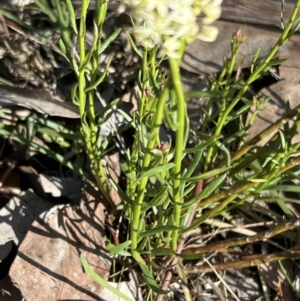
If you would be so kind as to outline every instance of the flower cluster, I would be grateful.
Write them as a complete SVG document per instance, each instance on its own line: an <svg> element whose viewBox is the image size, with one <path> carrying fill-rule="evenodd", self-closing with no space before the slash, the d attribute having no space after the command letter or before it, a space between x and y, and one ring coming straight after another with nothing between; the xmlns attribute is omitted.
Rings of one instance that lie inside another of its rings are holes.
<svg viewBox="0 0 300 301"><path fill-rule="evenodd" d="M198 39L210 42L215 40L218 33L218 29L210 24L220 17L222 0L122 0L119 12L124 11L127 7L130 11L134 24L132 31L138 43L143 46L149 48L160 46L160 56L166 55L174 58L178 57L181 39L183 39L188 43ZM203 14L203 18L197 21L197 17ZM200 23L201 28L198 27Z"/></svg>
<svg viewBox="0 0 300 301"><path fill-rule="evenodd" d="M34 2L34 0L11 0L10 3L6 3L12 6L23 7Z"/></svg>

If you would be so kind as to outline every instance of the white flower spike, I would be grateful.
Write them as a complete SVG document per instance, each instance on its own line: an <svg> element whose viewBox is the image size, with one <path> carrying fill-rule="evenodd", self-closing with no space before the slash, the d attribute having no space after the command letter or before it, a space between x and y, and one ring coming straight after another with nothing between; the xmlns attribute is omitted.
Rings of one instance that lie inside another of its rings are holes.
<svg viewBox="0 0 300 301"><path fill-rule="evenodd" d="M184 39L186 43L190 43L197 39L200 39L207 42L211 42L215 40L218 33L218 29L210 24L220 17L221 13L221 6L222 0L122 0L119 11L123 11L128 6L135 25L131 30L138 44L148 48L160 47L159 56L167 55L168 57L179 58L180 39ZM199 28L197 21L197 17L203 15L201 28Z"/></svg>

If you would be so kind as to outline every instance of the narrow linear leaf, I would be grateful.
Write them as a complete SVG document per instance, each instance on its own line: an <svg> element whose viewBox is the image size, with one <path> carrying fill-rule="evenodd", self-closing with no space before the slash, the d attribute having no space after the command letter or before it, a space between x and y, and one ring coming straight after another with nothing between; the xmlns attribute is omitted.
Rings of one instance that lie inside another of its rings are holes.
<svg viewBox="0 0 300 301"><path fill-rule="evenodd" d="M15 135L8 131L4 129L0 128L0 135L4 135L9 137L14 140L31 147L35 149L40 153L46 155L55 160L59 162L63 165L69 168L73 171L87 179L89 178L88 174L82 169L76 165L65 159L65 157L32 141L17 135ZM88 182L92 184L89 180Z"/></svg>
<svg viewBox="0 0 300 301"><path fill-rule="evenodd" d="M149 269L144 265L140 265L140 267L143 273L144 277L145 280L151 289L155 292L159 294L163 294L164 295L168 293L170 291L165 291L160 288L153 277L153 276Z"/></svg>
<svg viewBox="0 0 300 301"><path fill-rule="evenodd" d="M91 46L91 52L94 52L96 49L99 43L99 31L96 23L94 19L93 21L94 33L94 37L93 42Z"/></svg>
<svg viewBox="0 0 300 301"><path fill-rule="evenodd" d="M217 178L208 184L199 195L198 197L199 201L201 199L203 199L209 196L216 191L216 190L222 183L226 178L227 177L227 173L221 175Z"/></svg>
<svg viewBox="0 0 300 301"><path fill-rule="evenodd" d="M166 202L169 196L167 192L167 188L165 187L158 193L156 195L150 202L143 206L143 211L145 211L150 208L152 207L159 206Z"/></svg>
<svg viewBox="0 0 300 301"><path fill-rule="evenodd" d="M291 192L300 193L300 186L292 185L275 185L277 186L272 186L268 187L268 190L276 190L280 191Z"/></svg>
<svg viewBox="0 0 300 301"><path fill-rule="evenodd" d="M135 175L130 171L128 166L127 163L123 163L122 165L121 163L121 168L125 175L128 179L134 182L138 181Z"/></svg>
<svg viewBox="0 0 300 301"><path fill-rule="evenodd" d="M133 40L130 34L127 33L127 35L128 37L132 47L137 54L142 58L143 58L143 55L139 50Z"/></svg>
<svg viewBox="0 0 300 301"><path fill-rule="evenodd" d="M66 53L66 48L64 43L62 39L59 39L59 46L61 50L65 55Z"/></svg>
<svg viewBox="0 0 300 301"><path fill-rule="evenodd" d="M255 183L264 183L268 180L264 179L251 179L248 181Z"/></svg>
<svg viewBox="0 0 300 301"><path fill-rule="evenodd" d="M268 64L268 66L272 67L270 66L276 66L281 64L285 62L287 60L285 59L272 59Z"/></svg>
<svg viewBox="0 0 300 301"><path fill-rule="evenodd" d="M259 47L256 51L253 57L252 63L251 66L251 73L252 73L254 72L255 64L257 60L261 50L261 47Z"/></svg>
<svg viewBox="0 0 300 301"><path fill-rule="evenodd" d="M168 170L175 166L175 164L173 163L167 163L167 164L159 166L154 167L142 173L142 174L138 179L137 181L139 181L143 178L145 177L149 177L154 175Z"/></svg>
<svg viewBox="0 0 300 301"><path fill-rule="evenodd" d="M96 82L94 82L88 87L84 90L85 92L85 93L98 87L103 81L107 75L106 69L99 78L94 81Z"/></svg>
<svg viewBox="0 0 300 301"><path fill-rule="evenodd" d="M225 145L217 141L216 143L217 145L220 149L221 150L222 150L225 156L226 160L226 165L229 166L230 166L230 154L229 150L225 147Z"/></svg>
<svg viewBox="0 0 300 301"><path fill-rule="evenodd" d="M200 180L203 180L208 179L212 177L220 174L229 170L231 168L229 167L221 167L223 168L218 168L208 172L206 172L202 174L196 176L185 178L187 177L182 178L183 181L196 182Z"/></svg>
<svg viewBox="0 0 300 301"><path fill-rule="evenodd" d="M95 280L98 283L102 286L107 289L120 298L127 301L135 301L133 300L121 292L116 288L111 285L105 280L92 270L92 268L91 268L83 254L80 255L81 262L83 266L85 271L91 279Z"/></svg>
<svg viewBox="0 0 300 301"><path fill-rule="evenodd" d="M107 175L109 184L111 185L114 190L118 193L124 202L132 206L134 205L133 202L128 196L117 184L110 175L109 172Z"/></svg>
<svg viewBox="0 0 300 301"><path fill-rule="evenodd" d="M120 254L120 252L125 250L130 244L131 246L131 240L129 240L127 241L122 243L116 246L111 244L112 246L111 248L107 248L110 254L113 255ZM129 254L128 251L127 253Z"/></svg>
<svg viewBox="0 0 300 301"><path fill-rule="evenodd" d="M104 52L109 45L117 38L120 33L122 29L120 29L122 28L118 29L107 39L105 41L101 46L99 50L99 52L100 54Z"/></svg>
<svg viewBox="0 0 300 301"><path fill-rule="evenodd" d="M71 25L73 29L76 34L77 36L78 34L78 32L76 23L76 19L74 10L71 0L66 0L67 8L69 13L71 24Z"/></svg>
<svg viewBox="0 0 300 301"><path fill-rule="evenodd" d="M170 256L174 255L174 253L171 249L165 248L157 248L152 250L151 249L151 254L157 256Z"/></svg>
<svg viewBox="0 0 300 301"><path fill-rule="evenodd" d="M163 226L159 226L155 228L147 230L138 234L140 238L141 237L145 237L153 235L164 232L175 231L173 230L178 230L178 227L177 227L173 225L167 225Z"/></svg>
<svg viewBox="0 0 300 301"><path fill-rule="evenodd" d="M84 71L89 63L90 63L92 55L92 51L90 51L92 50L88 51L82 63L80 64L79 69L78 71L80 72Z"/></svg>

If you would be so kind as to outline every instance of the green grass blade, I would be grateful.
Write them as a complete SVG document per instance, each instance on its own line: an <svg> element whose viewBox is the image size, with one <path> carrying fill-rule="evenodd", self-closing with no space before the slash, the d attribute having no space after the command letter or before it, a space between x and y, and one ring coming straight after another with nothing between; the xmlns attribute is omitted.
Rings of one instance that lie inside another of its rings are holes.
<svg viewBox="0 0 300 301"><path fill-rule="evenodd" d="M95 281L103 287L107 289L113 293L120 298L126 301L135 301L121 292L116 288L112 286L105 280L92 270L92 268L91 268L83 254L80 255L81 262L83 266L85 271L91 279L95 280Z"/></svg>

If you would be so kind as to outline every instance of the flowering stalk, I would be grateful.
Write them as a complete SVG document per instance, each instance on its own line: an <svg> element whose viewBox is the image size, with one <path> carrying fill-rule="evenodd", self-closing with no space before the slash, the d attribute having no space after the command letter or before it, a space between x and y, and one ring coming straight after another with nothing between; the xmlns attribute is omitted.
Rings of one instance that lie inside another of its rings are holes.
<svg viewBox="0 0 300 301"><path fill-rule="evenodd" d="M165 104L169 96L171 85L172 84L174 88L177 102L176 139L173 175L173 221L178 230L172 231L171 240L171 246L173 251L177 251L178 237L178 233L180 225L181 209L183 202L183 198L181 178L183 151L185 147L186 119L186 108L180 75L180 66L185 44L193 41L197 39L201 39L205 41L214 41L218 33L218 29L210 24L220 16L221 12L221 4L222 0L154 0L150 1L146 0L123 0L119 9L120 13L128 7L134 24L128 31L133 34L137 43L147 49L158 49L157 57L161 58L168 57L171 71L171 76L158 99L156 108L153 114L152 127L147 144L145 153L143 157L142 170L145 171L149 169L153 160L153 155L151 151L156 147L159 130L164 118ZM141 218L141 210L146 194L149 176L143 176L140 180L137 191L132 213L131 234L131 248L133 257L144 267L145 262L138 252L138 240L139 226ZM205 17L202 20L202 26L200 29L197 22L197 16L204 12ZM146 60L144 56L143 75L147 74L145 66ZM142 88L144 88L145 77L143 79ZM144 106L143 99L140 104L140 106ZM139 118L144 117L141 113Z"/></svg>
<svg viewBox="0 0 300 301"><path fill-rule="evenodd" d="M185 124L186 114L187 114L186 109L185 99L183 91L182 84L180 76L180 66L181 60L169 58L169 62L171 71L172 80L176 94L177 98L177 117L176 142L174 160L175 165L174 169L173 190L173 215L174 223L178 230L174 230L172 234L172 239L171 246L173 251L177 251L178 234L180 223L181 205L182 207L183 199L180 188L181 184L181 176L180 178L182 164L183 152L185 148L184 134L186 126ZM182 49L184 49L184 40L181 41Z"/></svg>

